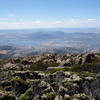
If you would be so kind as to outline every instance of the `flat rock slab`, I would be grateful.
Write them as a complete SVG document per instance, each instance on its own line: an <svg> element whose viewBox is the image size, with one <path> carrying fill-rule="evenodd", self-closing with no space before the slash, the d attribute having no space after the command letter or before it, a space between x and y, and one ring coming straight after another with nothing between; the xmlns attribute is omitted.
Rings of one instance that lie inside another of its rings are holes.
<svg viewBox="0 0 100 100"><path fill-rule="evenodd" d="M61 69L66 67L61 66L58 66L56 67L48 67L47 70L58 69L60 69L61 67Z"/></svg>

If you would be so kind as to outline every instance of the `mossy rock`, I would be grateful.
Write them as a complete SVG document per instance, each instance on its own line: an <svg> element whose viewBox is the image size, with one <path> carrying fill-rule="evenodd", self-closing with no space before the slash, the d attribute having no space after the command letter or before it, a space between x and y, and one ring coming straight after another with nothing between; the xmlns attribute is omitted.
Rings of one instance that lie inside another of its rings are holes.
<svg viewBox="0 0 100 100"><path fill-rule="evenodd" d="M4 89L1 85L0 87L0 90L3 91L4 91Z"/></svg>
<svg viewBox="0 0 100 100"><path fill-rule="evenodd" d="M73 86L77 88L79 88L78 84L71 82L65 82L64 85L65 87L69 87Z"/></svg>
<svg viewBox="0 0 100 100"><path fill-rule="evenodd" d="M10 93L9 92L1 91L0 89L0 100L16 100L16 97Z"/></svg>
<svg viewBox="0 0 100 100"><path fill-rule="evenodd" d="M12 91L12 86L8 86L4 88L6 91Z"/></svg>
<svg viewBox="0 0 100 100"><path fill-rule="evenodd" d="M84 94L75 94L73 97L73 99L76 98L79 100L94 100L92 98L83 93Z"/></svg>
<svg viewBox="0 0 100 100"><path fill-rule="evenodd" d="M12 85L10 81L8 80L4 80L6 81L2 81L1 84L3 88L7 87Z"/></svg>
<svg viewBox="0 0 100 100"><path fill-rule="evenodd" d="M25 92L28 88L28 83L20 78L13 78L11 81L13 90L17 96L18 96Z"/></svg>
<svg viewBox="0 0 100 100"><path fill-rule="evenodd" d="M29 96L25 94L22 94L19 98L18 100L31 100Z"/></svg>
<svg viewBox="0 0 100 100"><path fill-rule="evenodd" d="M80 89L79 85L77 83L69 82L66 81L64 84L64 87L68 89L67 94L71 95L79 93L79 89Z"/></svg>
<svg viewBox="0 0 100 100"><path fill-rule="evenodd" d="M26 92L19 97L19 100L30 100L34 99L34 95L32 93L32 89L30 87Z"/></svg>
<svg viewBox="0 0 100 100"><path fill-rule="evenodd" d="M7 91L12 91L18 96L25 92L28 88L28 83L20 78L18 77L16 77L5 81L2 83L2 87Z"/></svg>
<svg viewBox="0 0 100 100"><path fill-rule="evenodd" d="M0 95L0 100L16 100L15 96L5 95L1 96Z"/></svg>
<svg viewBox="0 0 100 100"><path fill-rule="evenodd" d="M95 73L90 72L86 71L82 71L84 72L80 72L78 75L83 78L84 77L93 77L97 74Z"/></svg>
<svg viewBox="0 0 100 100"><path fill-rule="evenodd" d="M47 99L48 100L54 100L56 96L56 93L55 92L51 92L47 94L46 93Z"/></svg>

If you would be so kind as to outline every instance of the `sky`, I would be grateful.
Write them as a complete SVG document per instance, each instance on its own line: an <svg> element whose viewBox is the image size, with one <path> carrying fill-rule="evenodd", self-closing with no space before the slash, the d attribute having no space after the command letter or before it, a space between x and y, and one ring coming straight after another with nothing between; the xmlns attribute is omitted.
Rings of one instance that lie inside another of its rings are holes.
<svg viewBox="0 0 100 100"><path fill-rule="evenodd" d="M0 0L0 29L24 29L41 28L100 28L100 0Z"/></svg>

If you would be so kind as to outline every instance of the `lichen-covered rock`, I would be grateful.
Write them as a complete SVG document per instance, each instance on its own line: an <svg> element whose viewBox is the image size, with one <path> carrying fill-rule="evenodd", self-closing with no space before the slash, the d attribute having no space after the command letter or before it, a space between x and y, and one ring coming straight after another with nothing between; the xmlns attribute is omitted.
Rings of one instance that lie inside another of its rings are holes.
<svg viewBox="0 0 100 100"><path fill-rule="evenodd" d="M75 63L78 64L82 64L82 57L77 57Z"/></svg>
<svg viewBox="0 0 100 100"><path fill-rule="evenodd" d="M5 92L0 90L0 100L16 100L16 97L10 93L9 92Z"/></svg>
<svg viewBox="0 0 100 100"><path fill-rule="evenodd" d="M72 63L71 59L66 59L68 60L63 60L60 64L60 66L71 66L72 64Z"/></svg>
<svg viewBox="0 0 100 100"><path fill-rule="evenodd" d="M51 92L47 94L46 93L47 99L48 100L54 100L56 96L56 93L55 92Z"/></svg>
<svg viewBox="0 0 100 100"><path fill-rule="evenodd" d="M89 78L89 80L84 82L82 85L82 89L83 93L84 93L89 96L95 98L95 100L99 100L100 98L100 80L92 80L94 79L90 80Z"/></svg>
<svg viewBox="0 0 100 100"><path fill-rule="evenodd" d="M83 65L85 63L92 63L92 57L94 57L94 54L89 53L82 56L82 61Z"/></svg>
<svg viewBox="0 0 100 100"><path fill-rule="evenodd" d="M46 93L45 95L44 93L41 97L41 100L48 100L47 97Z"/></svg>
<svg viewBox="0 0 100 100"><path fill-rule="evenodd" d="M64 83L64 87L67 88L67 94L71 95L71 97L74 93L75 94L79 93L79 85L75 83L65 81L67 82Z"/></svg>
<svg viewBox="0 0 100 100"><path fill-rule="evenodd" d="M15 71L15 74L14 72L13 76L17 76L25 80L28 79L42 79L40 78L44 77L45 74L41 73L42 72L38 72L32 71L34 72L30 71Z"/></svg>
<svg viewBox="0 0 100 100"><path fill-rule="evenodd" d="M25 81L17 77L15 78L10 79L12 80L8 80L1 82L2 87L7 91L12 91L16 94L15 95L19 96L23 93L28 89L28 83Z"/></svg>
<svg viewBox="0 0 100 100"><path fill-rule="evenodd" d="M58 95L57 95L54 100L63 100L62 96Z"/></svg>
<svg viewBox="0 0 100 100"><path fill-rule="evenodd" d="M39 95L41 97L38 98L41 98L42 95L45 94L49 94L47 95L48 97L50 92L53 92L53 90L49 84L50 83L48 83L44 81L40 81L40 82L37 83L39 84L35 84L35 83L31 85L31 86L24 94L24 96L20 96L22 97L21 98L25 96L25 97L26 97L30 98L28 99L31 100L38 96ZM50 100L52 100L51 98ZM39 99L39 100L40 100L40 99Z"/></svg>
<svg viewBox="0 0 100 100"><path fill-rule="evenodd" d="M20 62L24 65L30 64L28 60L26 59L24 59Z"/></svg>
<svg viewBox="0 0 100 100"><path fill-rule="evenodd" d="M75 60L76 64L83 64L88 63L92 63L92 59L96 56L92 53L85 53L87 54L83 54L76 56L74 60Z"/></svg>
<svg viewBox="0 0 100 100"><path fill-rule="evenodd" d="M75 94L73 97L79 100L91 100L92 98L83 93L84 94Z"/></svg>
<svg viewBox="0 0 100 100"><path fill-rule="evenodd" d="M70 100L70 96L67 94L64 95L64 100Z"/></svg>
<svg viewBox="0 0 100 100"><path fill-rule="evenodd" d="M64 86L60 86L59 89L59 91L58 91L61 96L64 97L64 96L68 91L68 89L63 87Z"/></svg>
<svg viewBox="0 0 100 100"><path fill-rule="evenodd" d="M73 82L79 82L83 79L79 78L81 77L76 74L74 74L69 78L71 78Z"/></svg>

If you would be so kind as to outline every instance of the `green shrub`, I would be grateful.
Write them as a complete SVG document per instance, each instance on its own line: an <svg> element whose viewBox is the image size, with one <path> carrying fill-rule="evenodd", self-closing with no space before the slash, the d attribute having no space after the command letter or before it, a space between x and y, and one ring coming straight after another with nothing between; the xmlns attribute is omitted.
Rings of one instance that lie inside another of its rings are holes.
<svg viewBox="0 0 100 100"><path fill-rule="evenodd" d="M92 64L87 64L79 65L75 65L71 67L70 71L78 72L87 71L97 73L95 72L100 72L100 64L94 64L90 63Z"/></svg>
<svg viewBox="0 0 100 100"><path fill-rule="evenodd" d="M71 82L66 81L64 84L65 87L69 88L74 87L78 89L79 88L78 84Z"/></svg>
<svg viewBox="0 0 100 100"><path fill-rule="evenodd" d="M8 80L7 80L3 82L2 83L3 88L9 86L11 86L11 82Z"/></svg>
<svg viewBox="0 0 100 100"><path fill-rule="evenodd" d="M56 96L56 93L54 92L50 92L50 93L45 96L47 96L47 100L54 100Z"/></svg>
<svg viewBox="0 0 100 100"><path fill-rule="evenodd" d="M14 63L20 63L21 61L21 59L19 58L15 59L14 58Z"/></svg>
<svg viewBox="0 0 100 100"><path fill-rule="evenodd" d="M42 64L32 64L29 69L31 71L45 71L47 68L47 66Z"/></svg>
<svg viewBox="0 0 100 100"><path fill-rule="evenodd" d="M8 86L4 88L6 91L11 91L12 90L12 86Z"/></svg>
<svg viewBox="0 0 100 100"><path fill-rule="evenodd" d="M58 69L53 69L46 71L46 74L53 74L54 72L61 71L68 71L70 69L68 68L56 68Z"/></svg>
<svg viewBox="0 0 100 100"><path fill-rule="evenodd" d="M55 67L60 65L57 63L45 63L42 61L40 61L35 64L30 65L30 66L29 70L34 71L44 71L49 67L54 66Z"/></svg>
<svg viewBox="0 0 100 100"><path fill-rule="evenodd" d="M1 94L0 95L0 100L16 100L16 97L14 95L6 93L5 94L3 93ZM0 90L0 92L1 92L1 91Z"/></svg>
<svg viewBox="0 0 100 100"><path fill-rule="evenodd" d="M87 76L94 77L95 75L95 73L89 72L87 71L83 71L78 74L82 77L89 77Z"/></svg>
<svg viewBox="0 0 100 100"><path fill-rule="evenodd" d="M5 90L7 91L11 91L11 90L18 96L19 96L23 93L28 89L28 83L20 78L16 77L14 79L13 77L10 81L9 79L8 82L6 80L6 85L4 85Z"/></svg>
<svg viewBox="0 0 100 100"><path fill-rule="evenodd" d="M82 66L82 70L92 72L100 72L100 64L85 64Z"/></svg>
<svg viewBox="0 0 100 100"><path fill-rule="evenodd" d="M99 63L100 65L100 58L93 58L92 61L94 64L98 64Z"/></svg>
<svg viewBox="0 0 100 100"><path fill-rule="evenodd" d="M7 80L5 79L11 78L12 74L11 76L12 72L10 71L0 71L0 80L1 78L0 82L2 80Z"/></svg>
<svg viewBox="0 0 100 100"><path fill-rule="evenodd" d="M0 88L0 90L4 91L4 89L1 85Z"/></svg>
<svg viewBox="0 0 100 100"><path fill-rule="evenodd" d="M19 99L20 100L30 100L30 97L28 95L24 94L20 96Z"/></svg>
<svg viewBox="0 0 100 100"><path fill-rule="evenodd" d="M79 65L73 65L72 67L71 65L70 71L79 72L82 70L81 66Z"/></svg>

